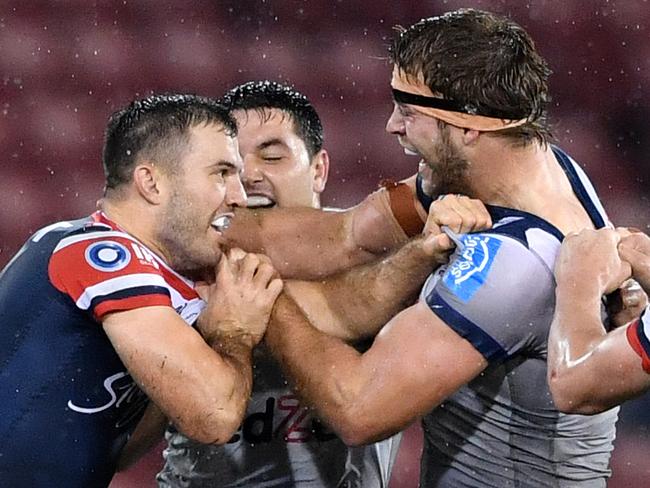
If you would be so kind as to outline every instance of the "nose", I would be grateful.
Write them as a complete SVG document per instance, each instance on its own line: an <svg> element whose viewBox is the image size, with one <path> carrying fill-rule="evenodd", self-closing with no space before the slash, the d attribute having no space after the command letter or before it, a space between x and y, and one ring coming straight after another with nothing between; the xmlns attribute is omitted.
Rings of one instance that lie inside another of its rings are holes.
<svg viewBox="0 0 650 488"><path fill-rule="evenodd" d="M393 110L387 122L386 127L386 131L394 135L403 135L405 134L403 118L398 109L397 105L393 105Z"/></svg>
<svg viewBox="0 0 650 488"><path fill-rule="evenodd" d="M263 175L257 162L255 157L249 156L244 158L242 177L243 184L246 186L249 186L255 183L259 182L263 180Z"/></svg>
<svg viewBox="0 0 650 488"><path fill-rule="evenodd" d="M225 202L228 206L233 207L245 207L247 198L246 193L243 186L241 178L237 175L236 177L230 179L226 188Z"/></svg>

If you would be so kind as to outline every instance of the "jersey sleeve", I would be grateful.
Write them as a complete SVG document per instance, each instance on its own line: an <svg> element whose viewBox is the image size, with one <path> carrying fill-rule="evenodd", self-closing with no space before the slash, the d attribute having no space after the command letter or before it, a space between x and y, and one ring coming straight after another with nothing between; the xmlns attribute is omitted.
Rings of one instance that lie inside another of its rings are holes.
<svg viewBox="0 0 650 488"><path fill-rule="evenodd" d="M648 312L648 308L647 306L640 318L632 322L627 328L626 333L628 341L633 350L640 356L643 368L645 372L650 374L650 317Z"/></svg>
<svg viewBox="0 0 650 488"><path fill-rule="evenodd" d="M53 252L49 262L48 271L49 279L55 288L71 297L79 309L89 311L98 320L110 312L125 311L148 306L172 306L169 288L155 260L139 259L144 249L124 234L116 232L105 233L95 232L74 235L63 238Z"/></svg>
<svg viewBox="0 0 650 488"><path fill-rule="evenodd" d="M446 268L431 277L425 286L422 295L430 310L457 333L471 343L490 363L502 361L528 347L544 347L548 333L548 321L554 306L554 281L552 273L543 260L519 241L507 236L483 233L458 235L457 249Z"/></svg>

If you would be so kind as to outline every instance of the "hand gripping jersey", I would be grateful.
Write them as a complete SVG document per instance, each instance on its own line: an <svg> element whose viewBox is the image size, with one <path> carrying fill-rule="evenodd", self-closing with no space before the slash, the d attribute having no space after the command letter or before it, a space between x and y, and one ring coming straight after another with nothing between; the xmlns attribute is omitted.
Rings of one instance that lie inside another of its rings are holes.
<svg viewBox="0 0 650 488"><path fill-rule="evenodd" d="M487 206L493 221L493 228L483 232L457 236L457 248L448 265L432 275L424 286L421 297L435 314L456 332L470 342L490 363L483 373L461 388L423 418L424 446L421 468L421 485L428 487L540 487L605 487L610 471L608 467L615 431L618 408L593 416L567 415L556 411L547 384L547 340L554 309L554 264L563 236L557 228L532 214L512 209ZM597 228L606 225L607 219L591 185L579 166L561 151L554 147L555 156L572 185L575 193Z"/></svg>
<svg viewBox="0 0 650 488"><path fill-rule="evenodd" d="M108 313L155 305L174 307L188 323L195 320L203 305L190 282L177 275L141 243L120 230L99 212L86 219L54 224L39 231L28 241L0 275L0 435L3 440L0 450L0 485L15 488L82 488L107 486L113 474L118 454L143 412L147 399L132 380L103 330L100 319Z"/></svg>
<svg viewBox="0 0 650 488"><path fill-rule="evenodd" d="M399 445L400 434L381 442L360 447L349 448L334 434L329 431L311 415L311 411L301 405L288 386L280 367L266 351L259 347L255 350L255 362L253 391L242 426L229 442L222 446L200 444L190 440L171 426L166 433L168 446L164 453L165 466L157 478L159 488L256 488L285 487L312 488L387 488Z"/></svg>

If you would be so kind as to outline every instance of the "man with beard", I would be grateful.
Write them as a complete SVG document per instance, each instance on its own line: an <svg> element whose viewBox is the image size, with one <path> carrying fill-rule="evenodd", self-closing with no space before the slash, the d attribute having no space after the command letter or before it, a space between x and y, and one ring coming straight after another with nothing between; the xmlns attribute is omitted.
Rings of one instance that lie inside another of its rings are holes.
<svg viewBox="0 0 650 488"><path fill-rule="evenodd" d="M318 330L329 317L322 315L322 287L289 284L277 300L265 341L296 384L301 395L316 408L321 418L351 445L368 443L391 435L421 416L426 440L421 465L422 486L475 486L604 487L610 472L608 465L615 431L616 409L591 417L561 414L554 406L546 380L547 338L554 307L553 265L564 234L606 226L609 220L582 168L562 150L549 144L550 134L545 122L549 69L526 32L510 20L487 12L465 9L421 21L402 31L392 44L394 110L386 127L408 151L421 155L428 168L418 176L417 195L426 208L433 194L462 193L485 202L494 223L493 230L461 235L449 233L458 246L448 265L434 271L422 290L419 302L390 319L365 354ZM287 237L275 245L289 246L293 254L299 244ZM265 241L271 256L277 255L270 240ZM269 228L263 215L261 229Z"/></svg>
<svg viewBox="0 0 650 488"><path fill-rule="evenodd" d="M378 443L356 448L347 448L339 438L326 429L299 400L288 385L279 366L263 347L255 351L254 385L246 416L240 429L225 445L203 444L190 440L173 426L169 427L166 434L168 445L164 452L165 466L157 476L159 487L240 486L270 486L321 487L353 486L373 488L387 487L399 444L399 436ZM300 207L320 208L320 194L325 188L329 166L329 157L323 146L323 129L317 112L306 97L288 86L268 81L241 84L225 94L222 101L237 121L239 146L244 163L243 180L249 208Z"/></svg>
<svg viewBox="0 0 650 488"><path fill-rule="evenodd" d="M223 107L206 99L189 95L167 95L136 101L112 116L107 127L103 158L107 186L100 210L87 218L51 224L33 235L0 275L1 356L0 383L3 398L0 428L4 441L0 453L0 477L3 485L19 488L107 486L115 469L117 455L144 410L147 395L182 432L198 441L223 443L229 440L243 417L252 382L252 350L264 334L270 310L282 286L272 267L256 255L221 257L222 232L231 218L234 205L243 205L245 196L239 176L242 163L237 148L235 123ZM192 278L205 275L204 271L220 264L215 286L204 287L207 305L200 298Z"/></svg>

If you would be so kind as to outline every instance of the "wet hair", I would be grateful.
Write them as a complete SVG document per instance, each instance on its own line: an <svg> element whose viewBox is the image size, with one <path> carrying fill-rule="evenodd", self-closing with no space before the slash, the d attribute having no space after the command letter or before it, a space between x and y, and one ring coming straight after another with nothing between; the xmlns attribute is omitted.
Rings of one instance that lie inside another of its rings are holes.
<svg viewBox="0 0 650 488"><path fill-rule="evenodd" d="M109 120L105 133L103 152L103 161L106 191L115 189L131 181L133 170L137 162L145 158L154 160L171 171L176 170L176 164L190 140L190 129L200 125L216 124L221 127L226 135L234 138L237 133L236 123L226 108L209 98L186 94L162 94L149 97L131 102L128 106L112 114Z"/></svg>
<svg viewBox="0 0 650 488"><path fill-rule="evenodd" d="M256 110L264 122L270 118L269 109L278 109L289 115L293 122L295 132L305 144L311 159L323 148L323 129L321 121L315 109L307 97L290 86L267 80L262 81L250 81L230 89L220 100L231 112L235 110Z"/></svg>
<svg viewBox="0 0 650 488"><path fill-rule="evenodd" d="M488 12L472 9L459 9L439 16L423 19L407 28L397 27L399 33L389 48L390 61L401 70L411 76L422 75L426 84L432 91L465 107L469 113L500 113L506 119L529 119L523 126L493 132L497 136L504 136L524 144L536 140L545 145L552 137L546 118L546 109L550 100L547 81L551 72L546 62L536 50L533 40L525 30L510 19Z"/></svg>

